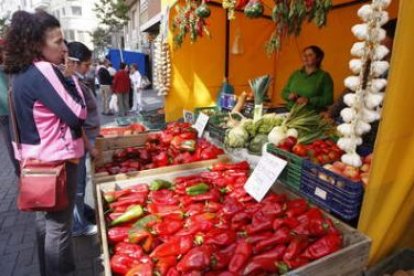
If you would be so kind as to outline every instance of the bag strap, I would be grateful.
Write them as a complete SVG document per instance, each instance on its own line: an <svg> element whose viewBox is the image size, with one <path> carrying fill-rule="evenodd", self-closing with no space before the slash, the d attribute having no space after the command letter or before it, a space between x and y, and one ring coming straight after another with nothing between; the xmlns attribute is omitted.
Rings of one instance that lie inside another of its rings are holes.
<svg viewBox="0 0 414 276"><path fill-rule="evenodd" d="M20 135L18 129L18 125L17 118L14 101L12 94L12 85L11 83L12 79L9 74L8 79L8 94L9 106L11 123L13 135L18 149L21 156L21 148L22 150L21 144L21 140Z"/></svg>

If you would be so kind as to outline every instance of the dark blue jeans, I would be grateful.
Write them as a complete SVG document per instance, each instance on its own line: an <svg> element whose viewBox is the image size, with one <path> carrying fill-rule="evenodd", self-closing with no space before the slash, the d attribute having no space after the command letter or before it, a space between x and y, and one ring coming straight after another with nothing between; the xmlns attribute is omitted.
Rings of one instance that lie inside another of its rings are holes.
<svg viewBox="0 0 414 276"><path fill-rule="evenodd" d="M85 214L89 211L85 209L85 194L88 177L87 172L86 166L87 158L90 154L85 154L80 160L79 165L78 163L77 183L75 201L73 223L73 233L79 234L83 232L90 222L87 220ZM89 142L93 147L95 140L94 139L90 139Z"/></svg>

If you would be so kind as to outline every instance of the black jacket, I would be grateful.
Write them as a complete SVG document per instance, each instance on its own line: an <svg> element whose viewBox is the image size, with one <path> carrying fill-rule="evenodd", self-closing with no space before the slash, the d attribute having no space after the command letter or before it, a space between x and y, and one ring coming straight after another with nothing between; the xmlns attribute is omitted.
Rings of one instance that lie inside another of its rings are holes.
<svg viewBox="0 0 414 276"><path fill-rule="evenodd" d="M102 85L112 85L112 78L109 72L105 67L101 67L98 71L98 76L99 84Z"/></svg>

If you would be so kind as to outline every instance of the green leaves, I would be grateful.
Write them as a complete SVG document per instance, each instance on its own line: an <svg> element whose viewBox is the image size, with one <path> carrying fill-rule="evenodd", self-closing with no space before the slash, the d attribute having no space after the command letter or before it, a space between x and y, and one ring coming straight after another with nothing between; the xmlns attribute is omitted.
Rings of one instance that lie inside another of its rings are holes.
<svg viewBox="0 0 414 276"><path fill-rule="evenodd" d="M95 4L94 10L101 24L108 28L109 32L114 32L119 31L122 27L126 25L129 20L128 13L129 8L123 0L99 0L99 2Z"/></svg>
<svg viewBox="0 0 414 276"><path fill-rule="evenodd" d="M271 36L269 40L266 44L266 51L269 56L281 48L281 39L284 37L293 35L297 36L301 33L302 26L305 21L309 22L313 22L319 27L325 26L327 19L327 15L332 6L332 0L283 0L277 1L272 11L272 18L275 23L275 31Z"/></svg>

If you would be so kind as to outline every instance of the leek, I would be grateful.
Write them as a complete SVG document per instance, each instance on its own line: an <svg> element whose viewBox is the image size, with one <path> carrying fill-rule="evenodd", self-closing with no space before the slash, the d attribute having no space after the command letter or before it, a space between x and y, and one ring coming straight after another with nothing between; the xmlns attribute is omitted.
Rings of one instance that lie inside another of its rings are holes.
<svg viewBox="0 0 414 276"><path fill-rule="evenodd" d="M254 122L258 121L262 116L263 114L263 103L266 97L267 93L270 83L270 77L269 75L265 75L248 81L251 88L254 93L255 104L254 113Z"/></svg>

